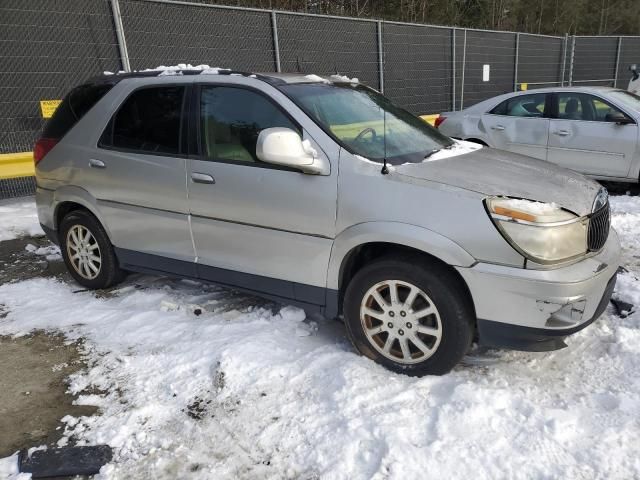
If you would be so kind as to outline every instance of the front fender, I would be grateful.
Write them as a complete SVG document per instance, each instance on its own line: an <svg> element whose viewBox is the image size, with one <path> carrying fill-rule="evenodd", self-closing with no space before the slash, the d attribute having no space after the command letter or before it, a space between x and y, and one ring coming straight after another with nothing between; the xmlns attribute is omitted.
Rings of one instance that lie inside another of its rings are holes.
<svg viewBox="0 0 640 480"><path fill-rule="evenodd" d="M327 285L328 289L338 290L342 263L352 249L364 244L375 242L382 242L395 244L413 248L429 254L450 265L464 267L468 267L476 263L475 259L459 245L450 239L426 228L404 223L394 222L366 222L355 225L344 230L336 237L331 252L328 270Z"/></svg>

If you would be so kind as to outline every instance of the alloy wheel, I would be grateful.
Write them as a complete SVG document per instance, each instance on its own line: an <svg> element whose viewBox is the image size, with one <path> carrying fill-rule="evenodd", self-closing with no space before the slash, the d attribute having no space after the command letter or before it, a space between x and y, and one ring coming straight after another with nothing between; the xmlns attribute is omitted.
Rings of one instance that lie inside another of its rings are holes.
<svg viewBox="0 0 640 480"><path fill-rule="evenodd" d="M360 305L360 318L364 333L372 346L381 354L392 361L405 364L412 364L425 361L436 352L442 337L442 324L439 312L432 300L423 290L408 282L397 280L386 280L373 285L365 294Z"/></svg>
<svg viewBox="0 0 640 480"><path fill-rule="evenodd" d="M88 228L82 225L76 224L71 227L68 231L66 241L67 254L71 264L76 272L85 279L92 280L96 278L100 273L102 262L100 248L96 239Z"/></svg>

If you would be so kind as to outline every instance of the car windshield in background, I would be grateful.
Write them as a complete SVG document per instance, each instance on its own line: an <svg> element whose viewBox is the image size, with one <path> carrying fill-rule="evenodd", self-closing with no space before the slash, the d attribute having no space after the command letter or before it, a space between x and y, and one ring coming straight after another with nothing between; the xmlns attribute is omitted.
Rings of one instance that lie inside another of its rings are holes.
<svg viewBox="0 0 640 480"><path fill-rule="evenodd" d="M629 108L634 110L640 112L640 96L630 92L622 90L616 90L608 92L608 96L615 101L618 102L621 106Z"/></svg>
<svg viewBox="0 0 640 480"><path fill-rule="evenodd" d="M417 117L391 103L387 98L371 89L361 85L341 84L293 84L280 88L301 108L351 152L381 163L385 156L390 164L414 163L422 161L433 152L452 145L453 141L439 132Z"/></svg>

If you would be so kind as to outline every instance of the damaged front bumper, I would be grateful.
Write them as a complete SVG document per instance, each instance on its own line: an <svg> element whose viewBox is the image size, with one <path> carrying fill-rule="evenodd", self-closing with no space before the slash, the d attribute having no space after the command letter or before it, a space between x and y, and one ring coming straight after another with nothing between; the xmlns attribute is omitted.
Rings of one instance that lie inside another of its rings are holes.
<svg viewBox="0 0 640 480"><path fill-rule="evenodd" d="M480 263L470 268L458 268L459 272L466 281L474 301L478 323L478 340L481 345L529 351L548 351L565 347L564 339L591 324L605 311L615 287L616 276L619 265L620 248L616 232L612 230L605 246L598 254L567 266L545 270L531 270Z"/></svg>

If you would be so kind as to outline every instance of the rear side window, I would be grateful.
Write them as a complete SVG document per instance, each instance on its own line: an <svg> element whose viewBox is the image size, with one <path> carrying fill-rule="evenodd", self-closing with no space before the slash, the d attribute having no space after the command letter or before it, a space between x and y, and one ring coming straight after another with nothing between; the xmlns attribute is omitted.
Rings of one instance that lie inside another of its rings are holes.
<svg viewBox="0 0 640 480"><path fill-rule="evenodd" d="M497 115L513 116L518 117L543 117L545 112L546 94L534 94L530 95L524 95L518 96L505 100L493 109L490 113Z"/></svg>
<svg viewBox="0 0 640 480"><path fill-rule="evenodd" d="M76 87L66 96L56 110L53 116L46 125L43 132L43 137L50 138L60 139L112 88L112 84L88 84Z"/></svg>
<svg viewBox="0 0 640 480"><path fill-rule="evenodd" d="M132 93L113 117L102 136L100 142L100 146L131 151L138 151L143 153L174 154L180 154L181 123L185 87L177 86L166 86L140 89Z"/></svg>

